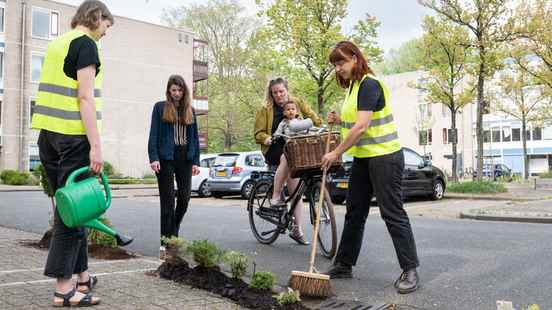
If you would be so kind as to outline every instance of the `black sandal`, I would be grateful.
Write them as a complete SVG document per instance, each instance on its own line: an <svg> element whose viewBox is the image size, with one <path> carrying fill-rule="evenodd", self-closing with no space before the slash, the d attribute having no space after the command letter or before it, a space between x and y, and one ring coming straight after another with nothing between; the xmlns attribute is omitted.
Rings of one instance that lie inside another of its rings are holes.
<svg viewBox="0 0 552 310"><path fill-rule="evenodd" d="M98 305L100 301L99 299L94 299L91 294L86 294L84 297L77 301L73 301L69 300L77 293L76 289L72 289L69 293L63 294L56 292L54 294L55 297L62 298L63 300L62 302L58 302L54 301L53 306L56 307L86 307L91 306Z"/></svg>
<svg viewBox="0 0 552 310"><path fill-rule="evenodd" d="M90 274L89 279L89 280L85 282L77 282L77 290L80 292L85 294L90 293L97 284L98 280L96 276L91 276ZM79 287L83 287L82 286L88 287L87 288L83 290L79 290Z"/></svg>

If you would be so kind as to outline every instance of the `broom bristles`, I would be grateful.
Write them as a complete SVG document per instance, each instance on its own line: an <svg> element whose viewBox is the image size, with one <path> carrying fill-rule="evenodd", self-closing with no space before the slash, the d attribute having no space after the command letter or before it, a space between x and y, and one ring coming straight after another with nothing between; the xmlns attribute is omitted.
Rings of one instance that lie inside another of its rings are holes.
<svg viewBox="0 0 552 310"><path fill-rule="evenodd" d="M330 279L328 275L298 271L293 271L289 280L289 287L295 290L298 290L302 296L319 297L327 297L332 295L332 291L330 283Z"/></svg>

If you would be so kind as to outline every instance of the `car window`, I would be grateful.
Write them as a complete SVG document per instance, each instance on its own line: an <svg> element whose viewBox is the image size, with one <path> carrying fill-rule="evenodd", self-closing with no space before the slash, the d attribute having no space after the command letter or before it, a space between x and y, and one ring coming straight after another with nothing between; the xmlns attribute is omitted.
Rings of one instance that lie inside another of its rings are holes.
<svg viewBox="0 0 552 310"><path fill-rule="evenodd" d="M200 167L208 168L209 166L209 164L208 159L204 159L200 161Z"/></svg>
<svg viewBox="0 0 552 310"><path fill-rule="evenodd" d="M216 159L216 157L213 157L206 160L208 161L208 166L209 168L212 167Z"/></svg>
<svg viewBox="0 0 552 310"><path fill-rule="evenodd" d="M413 152L408 150L404 150L404 155L405 165L420 166L423 164L423 160L422 157L418 155Z"/></svg>
<svg viewBox="0 0 552 310"><path fill-rule="evenodd" d="M265 165L264 158L261 156L256 154L254 155L248 155L245 160L246 165L251 166L258 167L262 167Z"/></svg>
<svg viewBox="0 0 552 310"><path fill-rule="evenodd" d="M213 165L214 166L230 167L235 166L236 162L238 158L238 154L224 154L226 155L221 155L217 156Z"/></svg>

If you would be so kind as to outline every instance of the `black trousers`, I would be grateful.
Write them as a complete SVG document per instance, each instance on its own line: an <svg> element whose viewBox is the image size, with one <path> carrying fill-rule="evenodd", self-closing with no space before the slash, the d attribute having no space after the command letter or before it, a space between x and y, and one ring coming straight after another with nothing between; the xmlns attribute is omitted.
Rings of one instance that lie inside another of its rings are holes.
<svg viewBox="0 0 552 310"><path fill-rule="evenodd" d="M402 176L404 168L404 156L402 150L391 154L370 158L354 158L350 177L345 219L341 240L335 261L350 265L355 265L361 249L365 224L369 212L371 199L375 193L380 210L381 217L385 222L393 243L400 266L404 270L419 267L416 247L409 219L403 207L402 198Z"/></svg>
<svg viewBox="0 0 552 310"><path fill-rule="evenodd" d="M158 185L159 189L161 210L160 215L161 237L170 237L174 236L178 237L181 222L187 210L191 192L192 162L186 159L186 154L187 150L186 146L175 146L174 160L160 160L161 170L156 174L158 181ZM176 206L175 203L175 190L174 183L175 177L177 182L176 199Z"/></svg>
<svg viewBox="0 0 552 310"><path fill-rule="evenodd" d="M89 166L89 157L90 147L86 135L67 135L41 130L38 141L40 159L42 164L46 170L49 181L55 191L59 188L64 186L69 174L80 167ZM44 273L47 276L57 278L70 279L73 274L84 272L88 269L87 240L86 230L84 227L72 228L67 227L62 221L56 209L54 214L53 235L51 241Z"/></svg>

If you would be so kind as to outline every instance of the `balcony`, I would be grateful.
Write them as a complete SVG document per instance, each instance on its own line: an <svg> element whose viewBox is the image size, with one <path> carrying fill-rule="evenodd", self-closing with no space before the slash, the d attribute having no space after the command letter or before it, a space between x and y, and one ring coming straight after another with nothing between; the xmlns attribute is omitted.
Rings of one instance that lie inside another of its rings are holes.
<svg viewBox="0 0 552 310"><path fill-rule="evenodd" d="M200 115L207 114L209 109L208 102L208 100L206 99L202 99L194 98L192 102L192 105L196 112L196 114Z"/></svg>
<svg viewBox="0 0 552 310"><path fill-rule="evenodd" d="M208 148L208 133L206 132L200 132L199 135L199 141L200 149L204 150Z"/></svg>
<svg viewBox="0 0 552 310"><path fill-rule="evenodd" d="M194 60L193 63L193 78L194 82L195 82L208 79L208 66L207 62L200 61L198 60Z"/></svg>

